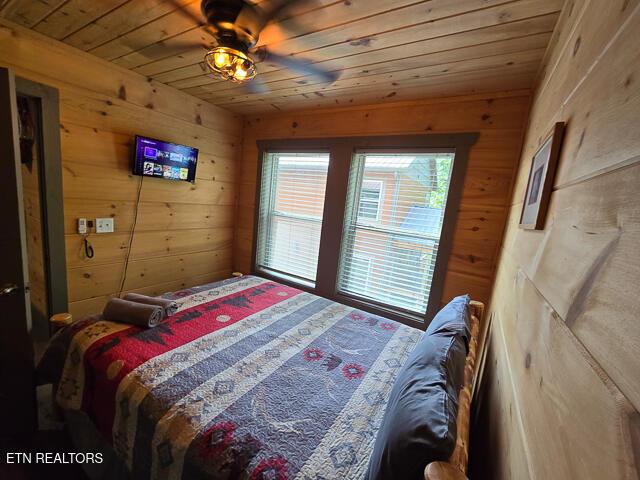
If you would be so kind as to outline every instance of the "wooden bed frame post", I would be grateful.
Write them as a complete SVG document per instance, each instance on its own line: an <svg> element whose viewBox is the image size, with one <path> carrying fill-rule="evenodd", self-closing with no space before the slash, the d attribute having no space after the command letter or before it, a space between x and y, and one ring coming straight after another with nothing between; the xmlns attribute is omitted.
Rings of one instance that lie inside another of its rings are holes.
<svg viewBox="0 0 640 480"><path fill-rule="evenodd" d="M484 344L479 346L479 339L485 308L483 302L470 301L471 323L471 339L469 343L469 350L465 364L464 383L459 394L459 402L457 420L457 436L456 445L452 454L447 462L431 462L425 469L424 480L468 480L466 475L468 464L471 402L475 377L477 373L475 364L477 358L482 358L482 352L478 349L484 349Z"/></svg>

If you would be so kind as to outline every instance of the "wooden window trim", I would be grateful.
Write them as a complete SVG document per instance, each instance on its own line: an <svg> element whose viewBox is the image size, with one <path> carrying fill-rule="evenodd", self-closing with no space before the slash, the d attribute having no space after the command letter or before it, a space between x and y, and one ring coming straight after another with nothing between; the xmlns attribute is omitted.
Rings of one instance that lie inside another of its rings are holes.
<svg viewBox="0 0 640 480"><path fill-rule="evenodd" d="M466 174L469 151L479 137L479 133L457 133L451 134L372 136L261 140L257 141L258 151L256 194L252 256L252 273L370 312L390 318L420 329L425 329L440 308L445 277ZM445 209L440 242L427 309L423 316L350 297L337 293L337 277L347 195L348 183L352 157L355 152L391 152L395 153L412 152L418 150L456 152ZM256 270L260 191L265 154L276 152L317 152L330 153L322 227L315 288L306 287Z"/></svg>

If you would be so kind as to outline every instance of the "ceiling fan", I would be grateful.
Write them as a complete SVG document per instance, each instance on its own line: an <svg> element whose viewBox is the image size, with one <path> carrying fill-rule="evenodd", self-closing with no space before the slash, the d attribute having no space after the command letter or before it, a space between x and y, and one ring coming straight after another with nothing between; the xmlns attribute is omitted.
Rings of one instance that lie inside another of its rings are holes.
<svg viewBox="0 0 640 480"><path fill-rule="evenodd" d="M265 45L255 49L261 32L267 24L282 17L295 6L309 2L309 0L271 0L258 5L245 0L201 0L201 11L206 25L204 29L214 40L213 45L209 46L204 58L206 64L213 73L226 80L244 84L253 93L264 93L269 90L264 83L256 81L247 82L257 76L256 61L274 63L303 75L313 76L320 82L332 83L338 78L338 74L290 56L271 53ZM197 24L202 24L204 20L185 8L176 0L167 0ZM179 46L184 47L202 47L199 43ZM266 7L260 6L266 3Z"/></svg>

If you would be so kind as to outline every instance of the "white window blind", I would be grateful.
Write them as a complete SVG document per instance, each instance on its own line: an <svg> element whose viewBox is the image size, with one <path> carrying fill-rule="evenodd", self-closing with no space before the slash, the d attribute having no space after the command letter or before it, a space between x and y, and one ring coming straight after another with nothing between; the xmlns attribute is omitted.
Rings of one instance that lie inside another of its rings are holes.
<svg viewBox="0 0 640 480"><path fill-rule="evenodd" d="M257 269L311 286L315 285L329 158L329 153L268 153L263 161L263 170L259 204L257 260Z"/></svg>
<svg viewBox="0 0 640 480"><path fill-rule="evenodd" d="M420 315L426 313L439 243L454 157L454 153L384 154L355 153L350 173L337 287L339 293L364 300L393 307Z"/></svg>

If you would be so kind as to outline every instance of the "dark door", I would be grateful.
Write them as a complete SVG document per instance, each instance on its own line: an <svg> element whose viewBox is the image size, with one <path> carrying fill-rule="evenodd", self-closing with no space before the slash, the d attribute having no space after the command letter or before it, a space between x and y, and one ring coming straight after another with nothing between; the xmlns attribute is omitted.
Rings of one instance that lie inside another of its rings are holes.
<svg viewBox="0 0 640 480"><path fill-rule="evenodd" d="M2 167L0 177L0 200L2 221L0 228L0 424L0 436L4 437L30 433L36 428L35 397L33 382L33 354L30 336L31 324L25 234L25 222L21 187L22 183L20 165L17 104L15 82L12 72L0 67L0 163Z"/></svg>

